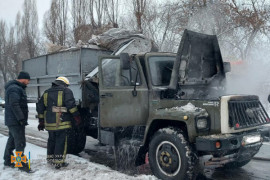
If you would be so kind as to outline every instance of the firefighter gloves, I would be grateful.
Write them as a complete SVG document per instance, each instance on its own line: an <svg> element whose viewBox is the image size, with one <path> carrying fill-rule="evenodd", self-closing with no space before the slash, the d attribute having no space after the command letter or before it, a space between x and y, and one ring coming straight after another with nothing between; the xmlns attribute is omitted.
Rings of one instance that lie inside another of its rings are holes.
<svg viewBox="0 0 270 180"><path fill-rule="evenodd" d="M44 122L39 122L38 128L39 132L41 129L43 132L45 127Z"/></svg>
<svg viewBox="0 0 270 180"><path fill-rule="evenodd" d="M76 126L79 126L81 123L81 117L80 116L76 116L74 117Z"/></svg>

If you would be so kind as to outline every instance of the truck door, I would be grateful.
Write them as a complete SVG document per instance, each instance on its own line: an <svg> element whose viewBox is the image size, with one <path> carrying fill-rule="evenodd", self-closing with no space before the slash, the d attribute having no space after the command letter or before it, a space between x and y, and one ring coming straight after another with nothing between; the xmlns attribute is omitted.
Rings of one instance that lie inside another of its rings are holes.
<svg viewBox="0 0 270 180"><path fill-rule="evenodd" d="M138 125L145 125L146 121L148 117L148 88L139 62L137 59L129 61L129 67L127 68L123 66L120 60L120 57L112 56L109 56L100 58L99 63L99 79L100 113L100 127L122 127Z"/></svg>

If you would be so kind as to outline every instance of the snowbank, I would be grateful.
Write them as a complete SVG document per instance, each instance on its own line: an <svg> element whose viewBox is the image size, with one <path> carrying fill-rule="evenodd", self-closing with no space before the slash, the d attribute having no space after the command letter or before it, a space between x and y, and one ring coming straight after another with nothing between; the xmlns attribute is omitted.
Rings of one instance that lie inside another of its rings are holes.
<svg viewBox="0 0 270 180"><path fill-rule="evenodd" d="M136 177L132 176L129 176L113 170L103 165L92 163L85 159L72 155L68 155L66 160L69 164L69 166L60 170L57 170L53 167L47 164L45 159L46 155L46 149L39 147L29 143L28 142L25 150L25 154L26 154L28 158L29 150L31 157L31 168L37 172L29 174L22 172L15 168L15 169L3 166L3 161L1 160L0 167L1 171L0 172L0 180L21 179L39 179L41 178L45 180L57 179L61 180L65 179L72 179L72 180L76 179L111 180L125 179L128 180L153 180L157 179L153 176L145 175L141 175ZM5 146L7 139L8 138L0 133L0 143L2 146L0 149L0 156L2 160L4 152Z"/></svg>

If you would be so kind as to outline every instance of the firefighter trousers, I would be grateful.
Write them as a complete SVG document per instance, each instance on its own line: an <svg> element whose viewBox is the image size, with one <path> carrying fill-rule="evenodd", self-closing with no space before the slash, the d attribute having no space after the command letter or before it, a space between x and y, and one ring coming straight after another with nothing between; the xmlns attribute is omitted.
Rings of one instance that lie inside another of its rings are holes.
<svg viewBox="0 0 270 180"><path fill-rule="evenodd" d="M66 157L67 149L67 130L59 130L55 131L48 131L49 135L47 147L47 161L53 163L57 164L61 164L64 163Z"/></svg>

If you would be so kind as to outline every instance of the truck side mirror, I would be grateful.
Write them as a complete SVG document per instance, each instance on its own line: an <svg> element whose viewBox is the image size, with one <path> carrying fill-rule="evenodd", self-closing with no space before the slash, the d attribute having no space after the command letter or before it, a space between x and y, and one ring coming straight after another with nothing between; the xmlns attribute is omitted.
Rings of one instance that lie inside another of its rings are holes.
<svg viewBox="0 0 270 180"><path fill-rule="evenodd" d="M120 54L121 68L123 70L129 70L130 68L130 58L128 53L122 53Z"/></svg>
<svg viewBox="0 0 270 180"><path fill-rule="evenodd" d="M231 67L230 62L223 62L224 70L225 74L226 73L231 71Z"/></svg>

